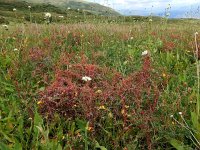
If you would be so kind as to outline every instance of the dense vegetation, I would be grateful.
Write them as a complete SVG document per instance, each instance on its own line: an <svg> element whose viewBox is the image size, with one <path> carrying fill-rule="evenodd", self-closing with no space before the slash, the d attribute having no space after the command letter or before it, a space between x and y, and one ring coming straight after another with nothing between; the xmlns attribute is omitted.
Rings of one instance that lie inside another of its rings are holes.
<svg viewBox="0 0 200 150"><path fill-rule="evenodd" d="M200 149L200 133L199 66L199 53L198 53L200 37L197 32L199 31L199 20L171 20L167 18L141 17L126 17L96 16L75 10L71 10L67 14L54 11L52 15L52 23L47 22L44 18L44 14L36 10L37 6L32 6L31 11L23 7L19 7L14 11L6 9L0 11L5 13L0 31L0 150L11 149L18 150L23 149L86 149L117 150L150 149L196 149ZM65 16L59 19L60 14Z"/></svg>

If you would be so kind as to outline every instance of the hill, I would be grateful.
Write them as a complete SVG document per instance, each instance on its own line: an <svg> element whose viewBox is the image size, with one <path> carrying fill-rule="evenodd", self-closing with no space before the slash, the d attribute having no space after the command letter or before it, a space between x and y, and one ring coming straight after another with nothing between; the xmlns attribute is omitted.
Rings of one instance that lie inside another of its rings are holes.
<svg viewBox="0 0 200 150"><path fill-rule="evenodd" d="M78 9L87 11L97 15L110 15L114 16L116 15L120 15L120 14L111 8L101 5L97 3L88 2L81 0L61 0L57 1L53 0L15 0L18 1L23 1L35 4L50 4L54 6L58 7L65 10L69 7L72 9Z"/></svg>
<svg viewBox="0 0 200 150"><path fill-rule="evenodd" d="M98 18L102 16L106 17L107 16L111 16L115 17L121 15L110 8L94 3L90 3L82 1L60 1L57 5L54 1L46 0L35 0L37 1L28 0L24 1L20 0L0 0L0 24L2 23L15 22L19 22L30 21L40 23L44 22L44 12L48 12L52 13L54 23L55 22L61 22L59 21L66 22L84 22L87 18L87 21L92 19L95 18L93 17ZM58 17L62 16L65 18L65 17L68 19L64 19ZM13 8L16 8L17 11L13 12ZM31 6L31 9L28 9L28 6ZM30 15L31 12L31 17Z"/></svg>

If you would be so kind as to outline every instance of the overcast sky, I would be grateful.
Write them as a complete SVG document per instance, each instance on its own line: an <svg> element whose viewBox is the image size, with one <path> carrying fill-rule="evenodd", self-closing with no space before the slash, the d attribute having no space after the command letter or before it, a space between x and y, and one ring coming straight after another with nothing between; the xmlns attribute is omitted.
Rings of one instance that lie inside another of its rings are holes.
<svg viewBox="0 0 200 150"><path fill-rule="evenodd" d="M188 7L195 6L200 4L200 0L87 0L87 1L100 3L100 4L114 8L116 10L124 10L124 9L128 10L132 12L132 14L143 14L152 13L165 12L165 10L168 6L170 3L171 9L171 10L175 10L175 9Z"/></svg>

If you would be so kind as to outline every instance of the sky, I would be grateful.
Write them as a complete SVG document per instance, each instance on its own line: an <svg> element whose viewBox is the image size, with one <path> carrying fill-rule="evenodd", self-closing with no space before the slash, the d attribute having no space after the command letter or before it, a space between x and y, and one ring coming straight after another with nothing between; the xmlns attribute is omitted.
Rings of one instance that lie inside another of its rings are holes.
<svg viewBox="0 0 200 150"><path fill-rule="evenodd" d="M108 6L117 10L124 14L146 15L147 15L152 13L158 15L159 15L159 13L165 12L165 9L169 7L169 3L170 5L170 10L171 12L175 12L176 10L176 14L178 11L179 13L185 11L190 11L194 9L197 9L197 6L200 6L200 0L87 0L87 1L99 3L103 5ZM196 8L193 8L194 7Z"/></svg>

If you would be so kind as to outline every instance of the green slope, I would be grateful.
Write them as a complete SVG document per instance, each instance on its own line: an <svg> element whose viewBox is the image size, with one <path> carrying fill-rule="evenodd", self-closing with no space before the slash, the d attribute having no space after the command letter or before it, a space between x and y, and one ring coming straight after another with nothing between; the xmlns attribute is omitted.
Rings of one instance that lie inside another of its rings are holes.
<svg viewBox="0 0 200 150"><path fill-rule="evenodd" d="M94 14L103 15L120 15L119 13L112 9L108 7L106 7L96 3L88 2L81 0L15 0L18 1L24 1L32 3L43 3L48 4L48 3L52 5L56 6L63 9L67 9L69 7L72 9L81 9L90 12Z"/></svg>
<svg viewBox="0 0 200 150"><path fill-rule="evenodd" d="M10 22L23 22L30 21L34 23L43 23L45 22L44 17L44 12L48 12L52 13L52 21L55 22L63 22L67 23L78 22L92 21L95 17L96 19L100 18L100 20L104 20L106 19L108 15L110 15L116 18L119 14L115 12L113 12L110 8L102 6L98 4L85 2L77 1L60 1L60 3L55 4L55 2L50 3L50 1L48 0L34 0L34 3L30 0L25 1L19 0L0 0L0 24L2 24ZM59 18L60 15L64 16L64 19ZM13 12L13 8L16 8L17 11ZM29 4L31 7L31 9L28 8ZM69 10L66 8L70 7L71 9ZM104 19L102 19L102 14L103 16ZM47 3L42 3L42 2L46 2ZM111 20L110 16L109 17Z"/></svg>

